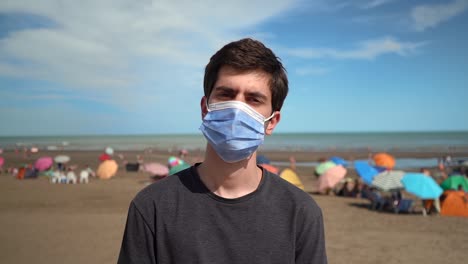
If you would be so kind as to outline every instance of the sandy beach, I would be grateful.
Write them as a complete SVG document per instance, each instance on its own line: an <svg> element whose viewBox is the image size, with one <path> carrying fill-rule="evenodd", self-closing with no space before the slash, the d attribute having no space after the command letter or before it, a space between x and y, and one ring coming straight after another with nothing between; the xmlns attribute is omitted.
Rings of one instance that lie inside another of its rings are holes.
<svg viewBox="0 0 468 264"><path fill-rule="evenodd" d="M120 166L117 175L108 181L92 178L89 184L50 184L48 178L43 177L33 180L17 180L12 176L4 173L0 174L0 238L1 244L0 263L116 263L126 219L128 205L137 192L150 183L148 174L141 172L126 172L124 167ZM435 216L423 217L418 211L419 201L415 201L415 214L398 214L370 211L367 207L369 202L363 199L318 195L314 194L317 179L313 174L313 167L298 167L298 173L304 184L306 191L310 193L320 206L324 214L327 252L330 263L357 263L361 264L380 263L453 263L466 261L466 249L468 245L468 218ZM264 153L273 161L287 161L292 154L299 161L315 161L319 158L339 155L347 159L354 158L367 158L368 152L322 152L318 153L296 152L272 152ZM83 151L68 151L64 153L71 157L71 163L83 168L87 163L93 168L97 168L99 152ZM12 152L4 152L3 156L8 163L4 166L18 166L24 163L32 163L39 157L45 155L56 156L59 152L41 152L28 157ZM129 162L136 162L136 155L142 155L146 163L152 161L164 163L171 154L166 151L154 151L150 153L134 151L123 153ZM436 157L446 153L402 153L394 152L395 157ZM190 153L188 161L193 162L201 160L203 153ZM467 157L468 153L458 152L459 157ZM348 175L355 177L355 173L351 170Z"/></svg>

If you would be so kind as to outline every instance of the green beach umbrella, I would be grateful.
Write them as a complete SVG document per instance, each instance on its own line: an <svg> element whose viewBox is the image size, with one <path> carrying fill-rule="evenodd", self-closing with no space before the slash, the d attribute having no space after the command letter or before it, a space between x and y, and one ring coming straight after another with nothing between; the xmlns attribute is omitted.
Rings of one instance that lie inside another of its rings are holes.
<svg viewBox="0 0 468 264"><path fill-rule="evenodd" d="M190 167L191 167L191 165L184 162L184 163L181 164L170 168L169 173L169 175L173 175L181 171Z"/></svg>
<svg viewBox="0 0 468 264"><path fill-rule="evenodd" d="M442 189L447 190L457 190L459 185L461 185L464 190L467 191L468 191L468 179L461 175L453 175L455 176L450 176L445 180L441 183L441 185Z"/></svg>
<svg viewBox="0 0 468 264"><path fill-rule="evenodd" d="M324 173L329 169L336 166L336 164L332 161L325 161L327 162L323 162L318 165L315 170L318 175L320 175Z"/></svg>

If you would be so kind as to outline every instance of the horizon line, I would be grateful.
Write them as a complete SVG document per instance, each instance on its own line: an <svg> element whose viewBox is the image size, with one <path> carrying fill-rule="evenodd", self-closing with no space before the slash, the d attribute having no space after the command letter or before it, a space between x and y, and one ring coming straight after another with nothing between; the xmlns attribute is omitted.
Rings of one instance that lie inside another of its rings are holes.
<svg viewBox="0 0 468 264"><path fill-rule="evenodd" d="M80 137L97 136L175 136L194 135L203 134L199 133L174 132L172 133L113 133L79 134L43 134L35 135L31 134L29 135L25 134L21 135L0 135L0 137L75 137L82 136ZM279 134L283 135L288 134L358 134L367 133L371 134L376 133L468 133L468 130L407 130L409 131L401 130L389 130L385 131L384 130L380 131L314 131L306 131L292 132L294 131L278 132L274 133L273 136Z"/></svg>

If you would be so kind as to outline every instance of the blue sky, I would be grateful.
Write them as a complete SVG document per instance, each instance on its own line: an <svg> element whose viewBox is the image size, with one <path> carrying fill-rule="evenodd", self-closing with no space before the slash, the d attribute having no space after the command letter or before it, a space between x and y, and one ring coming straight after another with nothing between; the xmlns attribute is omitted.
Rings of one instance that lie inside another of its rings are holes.
<svg viewBox="0 0 468 264"><path fill-rule="evenodd" d="M203 93L203 73L210 56L228 42L246 37L259 39L272 49L282 60L288 72L290 92L282 110L282 119L275 132L328 132L468 130L468 86L468 0L434 1L381 0L239 1L134 1L130 0L106 1L15 1L0 1L0 135L130 134L197 133L201 121L199 103Z"/></svg>

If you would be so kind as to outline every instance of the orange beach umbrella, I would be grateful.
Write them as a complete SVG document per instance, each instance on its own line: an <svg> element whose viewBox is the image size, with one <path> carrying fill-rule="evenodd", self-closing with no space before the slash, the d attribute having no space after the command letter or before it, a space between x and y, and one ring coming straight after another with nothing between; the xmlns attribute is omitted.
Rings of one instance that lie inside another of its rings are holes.
<svg viewBox="0 0 468 264"><path fill-rule="evenodd" d="M113 160L104 160L99 166L96 173L99 178L102 179L109 179L115 175L118 169L118 164Z"/></svg>
<svg viewBox="0 0 468 264"><path fill-rule="evenodd" d="M375 155L374 155L373 159L376 165L382 167L384 167L388 169L393 169L395 166L395 162L396 164L394 157L389 154L385 153L379 153Z"/></svg>

